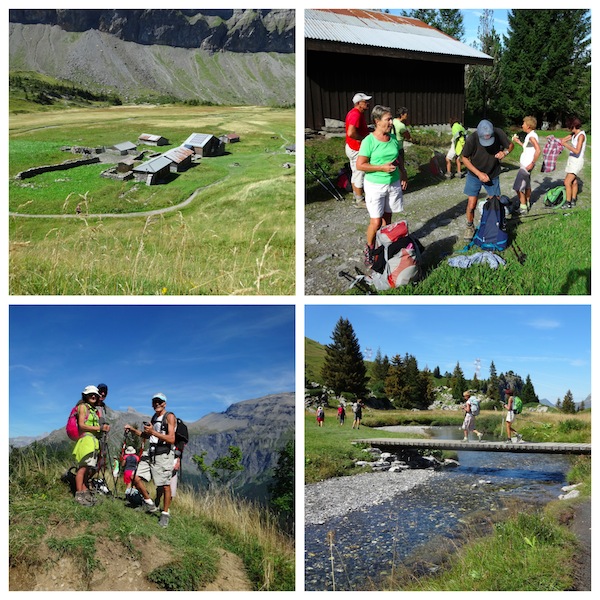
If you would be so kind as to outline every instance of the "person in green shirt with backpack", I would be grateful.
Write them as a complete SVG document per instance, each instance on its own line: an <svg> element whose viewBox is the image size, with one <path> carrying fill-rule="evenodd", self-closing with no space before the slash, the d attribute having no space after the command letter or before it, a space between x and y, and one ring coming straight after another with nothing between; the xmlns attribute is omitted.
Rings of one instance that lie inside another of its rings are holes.
<svg viewBox="0 0 600 600"><path fill-rule="evenodd" d="M507 411L506 422L506 428L507 438L506 443L512 443L512 433L516 434L517 442L522 442L522 436L514 429L513 424L515 419L515 415L518 414L516 398L514 395L514 390L510 389L505 389L504 391L507 401L504 405L504 407Z"/></svg>

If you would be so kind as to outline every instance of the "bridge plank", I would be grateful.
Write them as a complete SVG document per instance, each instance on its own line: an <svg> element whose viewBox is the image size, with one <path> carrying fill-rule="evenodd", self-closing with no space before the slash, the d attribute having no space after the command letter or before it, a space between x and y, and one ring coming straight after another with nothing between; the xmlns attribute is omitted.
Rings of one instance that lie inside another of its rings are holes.
<svg viewBox="0 0 600 600"><path fill-rule="evenodd" d="M508 443L500 441L473 441L465 442L456 440L393 438L384 438L382 439L370 439L354 440L355 444L362 443L386 451L407 448L418 449L493 452L533 453L591 455L591 444L560 443L554 442L544 442L536 443L532 442Z"/></svg>

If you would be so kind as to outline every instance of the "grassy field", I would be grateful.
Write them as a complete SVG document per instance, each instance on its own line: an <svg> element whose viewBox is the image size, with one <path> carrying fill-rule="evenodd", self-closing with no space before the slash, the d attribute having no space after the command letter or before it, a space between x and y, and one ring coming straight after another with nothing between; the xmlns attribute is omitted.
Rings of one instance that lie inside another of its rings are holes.
<svg viewBox="0 0 600 600"><path fill-rule="evenodd" d="M508 222L509 245L517 245L526 256L524 263L520 264L510 248L500 254L508 261L505 268L494 270L486 266L463 269L452 267L444 259L432 265L424 264L425 275L419 283L379 293L385 295L591 295L591 156L592 136L587 132L587 157L581 178L583 186L578 195L577 209L570 212L546 210L541 213L533 212L528 216ZM406 149L405 159L410 191L416 191L442 182L433 180L427 166L434 150L446 149L451 139L416 130L414 137L417 142ZM328 140L309 140L306 144L306 165L322 164L332 180L347 161L343 145L338 137ZM307 172L306 203L330 201L325 190ZM516 168L522 148L517 145L506 162ZM568 131L539 132L542 149L549 134L562 138ZM557 172L564 173L568 152L562 152L557 163ZM454 252L464 248L464 242L458 239ZM362 294L360 290L353 288L348 294ZM506 193L512 197L514 193L512 189Z"/></svg>
<svg viewBox="0 0 600 600"><path fill-rule="evenodd" d="M123 502L124 488L121 479L117 489L118 497L107 496L95 507L83 507L75 503L66 485L59 480L69 460L39 445L13 451L10 456L9 559L12 590L25 589L35 573L48 570L58 577L54 587L43 588L59 590L62 576L80 586L74 589L144 590L145 580L165 590L198 590L214 581L218 573L221 548L240 557L252 590L294 590L294 541L279 530L276 518L260 506L233 497L226 492L194 492L184 487L178 490L171 509L172 516L168 527L163 530L151 516L130 508ZM124 569L132 578L129 589L117 586ZM78 565L79 575L62 573L70 565ZM154 493L152 484L149 493Z"/></svg>
<svg viewBox="0 0 600 600"><path fill-rule="evenodd" d="M202 295L289 295L295 292L295 180L294 157L285 153L285 147L295 141L294 110L252 107L121 106L11 115L9 126L9 205L11 212L50 216L46 218L10 216L10 293L26 295ZM59 150L63 146L108 146L125 141L136 142L140 133L159 133L172 143L160 151L179 145L193 132L207 132L217 135L234 132L240 135L240 143L228 145L226 156L202 159L199 165L175 176L167 185L149 186L105 180L98 175L107 165L96 165L49 173L18 182L13 176L26 168L57 163L76 157ZM197 195L185 208L151 216L143 213L178 206L198 190ZM76 205L82 205L82 217L73 218ZM118 216L124 213L139 213L139 216Z"/></svg>

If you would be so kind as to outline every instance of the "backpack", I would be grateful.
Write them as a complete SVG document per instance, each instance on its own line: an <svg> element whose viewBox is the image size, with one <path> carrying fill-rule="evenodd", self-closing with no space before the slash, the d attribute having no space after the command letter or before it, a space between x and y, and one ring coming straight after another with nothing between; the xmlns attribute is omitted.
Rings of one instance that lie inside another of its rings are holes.
<svg viewBox="0 0 600 600"><path fill-rule="evenodd" d="M167 421L166 417L172 413L176 420L176 424L174 448L181 453L189 440L189 434L187 426L183 421L171 412L167 412L161 422L161 433L166 433L167 429ZM153 416L152 423L154 424L156 420Z"/></svg>
<svg viewBox="0 0 600 600"><path fill-rule="evenodd" d="M74 441L78 441L84 435L79 433L78 418L78 409L79 403L73 407L69 415L65 429L67 435L70 439ZM86 422L89 417L90 409L88 404L86 403L87 410L86 417ZM101 419L102 415L100 408L98 406L97 411L98 418Z"/></svg>
<svg viewBox="0 0 600 600"><path fill-rule="evenodd" d="M372 271L370 278L372 284L379 290L386 290L395 288L417 280L421 274L420 266L422 246L418 240L408 234L408 229L406 221L402 221L388 225L379 230L376 235L375 248L372 253L373 262L371 267Z"/></svg>
<svg viewBox="0 0 600 600"><path fill-rule="evenodd" d="M466 132L464 131L459 131L458 135L455 141L455 153L457 157L461 155L463 150L466 139Z"/></svg>
<svg viewBox="0 0 600 600"><path fill-rule="evenodd" d="M508 236L505 223L505 212L498 196L490 196L483 206L481 220L472 241L467 245L465 249L470 249L474 244L485 250L491 250L502 251L506 249L508 242Z"/></svg>
<svg viewBox="0 0 600 600"><path fill-rule="evenodd" d="M522 412L523 404L522 400L517 396L513 396L513 410L515 414L519 414Z"/></svg>
<svg viewBox="0 0 600 600"><path fill-rule="evenodd" d="M560 208L566 201L566 191L564 186L558 186L549 190L544 197L544 205L548 207L555 208Z"/></svg>
<svg viewBox="0 0 600 600"><path fill-rule="evenodd" d="M471 409L471 413L474 417L479 415L480 411L480 404L478 399L473 397L472 396L469 400L470 405Z"/></svg>
<svg viewBox="0 0 600 600"><path fill-rule="evenodd" d="M337 188L346 192L352 192L352 188L351 177L352 174L350 166L347 162L342 169L338 172L338 176L336 182Z"/></svg>

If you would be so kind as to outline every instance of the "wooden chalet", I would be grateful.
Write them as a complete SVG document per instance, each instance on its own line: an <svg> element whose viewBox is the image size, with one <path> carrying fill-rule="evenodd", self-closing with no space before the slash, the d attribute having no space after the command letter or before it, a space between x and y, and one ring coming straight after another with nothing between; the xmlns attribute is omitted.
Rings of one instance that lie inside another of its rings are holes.
<svg viewBox="0 0 600 600"><path fill-rule="evenodd" d="M138 143L153 146L159 146L168 145L169 143L168 139L164 138L163 136L151 134L143 133L138 137Z"/></svg>
<svg viewBox="0 0 600 600"><path fill-rule="evenodd" d="M493 58L443 33L419 20L373 11L353 9L306 9L305 14L305 127L316 130L324 126L326 117L344 122L347 112L353 107L352 100L355 93L362 92L372 96L371 107L378 104L390 107L395 115L397 109L404 106L409 109L409 122L413 125L447 124L452 117L463 119L465 100L465 69L467 65L493 65Z"/></svg>
<svg viewBox="0 0 600 600"><path fill-rule="evenodd" d="M163 156L167 157L171 162L170 168L171 172L179 172L184 171L191 167L192 163L192 159L194 155L194 151L184 146L179 146L164 153Z"/></svg>
<svg viewBox="0 0 600 600"><path fill-rule="evenodd" d="M193 133L184 141L182 145L193 150L196 155L203 157L210 157L224 155L224 142L211 134Z"/></svg>

